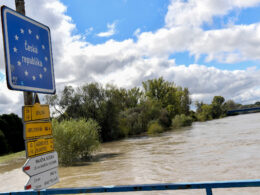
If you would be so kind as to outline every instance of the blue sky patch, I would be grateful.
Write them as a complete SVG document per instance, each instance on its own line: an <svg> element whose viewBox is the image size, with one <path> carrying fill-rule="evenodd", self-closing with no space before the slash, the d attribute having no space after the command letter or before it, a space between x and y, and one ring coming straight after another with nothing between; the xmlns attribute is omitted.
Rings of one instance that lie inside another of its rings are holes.
<svg viewBox="0 0 260 195"><path fill-rule="evenodd" d="M204 65L208 67L215 67L219 69L226 70L245 70L251 67L255 67L258 71L260 69L260 65L258 61L256 60L250 60L241 62L227 63L221 63L214 60L209 62L206 61L206 59L207 55L203 54L200 57L198 61L196 61L194 55L189 55L189 52L177 52L179 53L175 53L169 56L169 59L175 59L176 66L177 65L183 65L188 66L191 64L199 64Z"/></svg>
<svg viewBox="0 0 260 195"><path fill-rule="evenodd" d="M4 80L5 76L4 74L0 72L0 82L2 82Z"/></svg>
<svg viewBox="0 0 260 195"><path fill-rule="evenodd" d="M189 56L189 52L177 52L179 53L175 53L169 56L169 59L175 59L175 63L178 65L188 65L193 64L195 63L195 59L194 56L190 55Z"/></svg>
<svg viewBox="0 0 260 195"><path fill-rule="evenodd" d="M141 0L111 0L107 1L101 0L79 0L75 1L67 0L61 0L67 7L67 14L72 17L73 23L77 24L77 32L73 32L76 34L85 34L88 30L86 41L95 44L103 43L112 38L113 39L118 41L122 41L126 39L135 37L134 32L139 28L141 32L154 31L164 26L164 19L168 9L169 0ZM115 34L109 37L100 37L96 35L99 33L108 31L107 25L115 23Z"/></svg>
<svg viewBox="0 0 260 195"><path fill-rule="evenodd" d="M260 6L258 6L256 7L243 9L239 9L237 8L230 11L227 15L223 16L214 16L212 20L212 23L205 23L202 25L202 29L207 30L220 29L225 28L229 25L247 25L255 23L259 23L260 19Z"/></svg>

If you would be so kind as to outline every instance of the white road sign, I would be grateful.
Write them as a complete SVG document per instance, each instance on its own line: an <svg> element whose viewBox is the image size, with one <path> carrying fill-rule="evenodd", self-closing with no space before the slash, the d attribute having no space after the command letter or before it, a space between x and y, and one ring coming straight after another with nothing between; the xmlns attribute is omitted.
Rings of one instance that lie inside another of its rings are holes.
<svg viewBox="0 0 260 195"><path fill-rule="evenodd" d="M23 170L27 175L32 176L46 171L52 169L56 167L58 167L58 156L57 152L53 152L51 153L50 153L32 158L28 159L24 165L23 168Z"/></svg>
<svg viewBox="0 0 260 195"><path fill-rule="evenodd" d="M56 168L49 170L45 172L41 173L37 175L32 176L29 180L25 186L25 190L34 189L38 190L42 189L46 189L46 188L55 184L59 182L58 169L59 168Z"/></svg>

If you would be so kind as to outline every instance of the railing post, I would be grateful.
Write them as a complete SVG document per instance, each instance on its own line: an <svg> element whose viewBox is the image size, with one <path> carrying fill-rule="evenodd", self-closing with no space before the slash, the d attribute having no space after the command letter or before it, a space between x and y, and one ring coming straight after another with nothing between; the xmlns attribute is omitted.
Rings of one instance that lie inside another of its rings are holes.
<svg viewBox="0 0 260 195"><path fill-rule="evenodd" d="M206 195L212 195L212 189L210 188L206 188Z"/></svg>

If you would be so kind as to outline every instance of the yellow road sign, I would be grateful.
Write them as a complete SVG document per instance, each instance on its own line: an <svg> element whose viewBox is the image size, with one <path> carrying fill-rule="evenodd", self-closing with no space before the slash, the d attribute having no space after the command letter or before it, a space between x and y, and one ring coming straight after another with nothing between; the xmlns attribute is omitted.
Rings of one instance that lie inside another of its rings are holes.
<svg viewBox="0 0 260 195"><path fill-rule="evenodd" d="M44 139L39 139L31 141L27 141L26 144L26 154L27 158L30 157L39 156L39 155L54 151L54 143L53 138L46 138Z"/></svg>
<svg viewBox="0 0 260 195"><path fill-rule="evenodd" d="M30 123L25 123L24 128L24 138L25 140L39 137L52 135L52 127L51 122L32 122Z"/></svg>
<svg viewBox="0 0 260 195"><path fill-rule="evenodd" d="M40 105L39 103L35 103L37 104L27 106L23 106L23 119L25 122L30 121L45 119L49 119L50 117L49 105Z"/></svg>

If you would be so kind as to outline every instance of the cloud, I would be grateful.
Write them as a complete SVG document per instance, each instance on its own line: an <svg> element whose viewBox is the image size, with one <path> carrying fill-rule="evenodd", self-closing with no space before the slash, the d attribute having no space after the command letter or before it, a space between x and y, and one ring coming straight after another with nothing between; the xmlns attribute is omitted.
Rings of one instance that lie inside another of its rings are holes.
<svg viewBox="0 0 260 195"><path fill-rule="evenodd" d="M245 25L228 25L221 29L209 30L202 30L201 25L205 22L212 22L212 17L225 15L233 9L247 8L257 5L259 1L250 0L246 1L232 0L207 0L171 1L165 20L165 26L154 32L143 32L136 30L136 41L130 38L122 41L109 40L104 43L93 45L84 39L85 34L77 34L73 33L77 27L66 13L67 8L59 0L26 0L26 14L38 21L49 26L51 30L55 77L58 92L66 85L78 86L87 82L100 82L104 84L111 83L121 87L130 88L136 86L141 86L142 81L163 76L166 80L175 82L178 86L189 87L193 100L202 100L208 103L214 95L221 95L229 99L244 103L252 103L259 99L260 91L258 86L260 82L260 70L254 69L228 71L206 66L202 64L176 64L175 59L169 59L170 55L180 52L187 52L198 60L202 54L208 63L212 61L227 63L242 62L248 60L260 60L260 23ZM1 113L20 113L23 97L21 92L7 90L6 84L3 78L0 82L0 93L4 94L0 99L0 107ZM116 22L108 25L108 31L98 34L104 37L112 36L116 31ZM4 74L2 44L0 44L0 71ZM14 4L6 4L12 7Z"/></svg>
<svg viewBox="0 0 260 195"><path fill-rule="evenodd" d="M122 69L118 69L106 75L106 78L102 75L98 75L94 78L104 84L107 83L112 83L121 87L125 87L140 86L142 82L149 79L157 78L162 75L164 79L175 83L179 86L188 87L192 95L193 101L198 100L209 103L215 95L222 95L226 100L231 99L240 102L256 102L258 93L254 94L253 92L258 86L260 82L260 71L254 69L229 71L227 70L222 70L212 67L208 67L204 65L193 64L188 66L175 64L174 60L170 61L166 59L150 58L152 59L136 59Z"/></svg>
<svg viewBox="0 0 260 195"><path fill-rule="evenodd" d="M107 24L108 31L104 32L101 32L96 35L99 37L109 37L115 34L116 32L116 22L111 23L113 24Z"/></svg>
<svg viewBox="0 0 260 195"><path fill-rule="evenodd" d="M225 63L229 63L240 62L250 60L260 60L260 48L256 45L259 45L260 41L260 35L259 37L260 29L260 23L255 24L247 25L238 25L230 27L225 29L205 31L200 34L188 48L191 54L196 55L206 54L207 56L206 60L209 62L215 60L219 62Z"/></svg>
<svg viewBox="0 0 260 195"><path fill-rule="evenodd" d="M0 83L0 95L1 93L0 100L0 114L13 113L19 114L21 117L21 112L23 103L23 99L22 92L12 91L7 88L6 82L5 80L1 80ZM1 71L0 73L1 75Z"/></svg>
<svg viewBox="0 0 260 195"><path fill-rule="evenodd" d="M196 27L200 26L204 23L212 23L212 18L215 16L223 16L227 14L232 10L236 8L240 9L245 8L253 7L254 6L259 5L260 1L258 0L249 0L245 1L237 0L190 0L186 1L182 0L171 0L165 20L166 26L170 28L176 26L191 26Z"/></svg>

